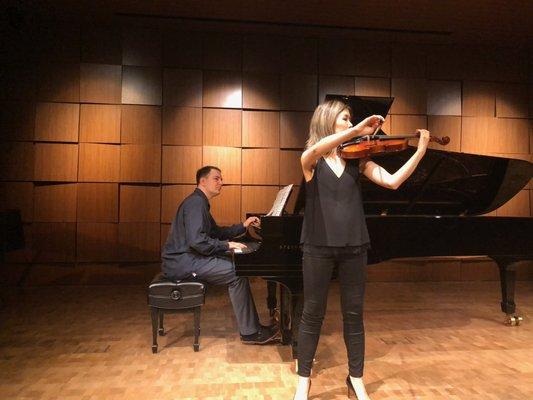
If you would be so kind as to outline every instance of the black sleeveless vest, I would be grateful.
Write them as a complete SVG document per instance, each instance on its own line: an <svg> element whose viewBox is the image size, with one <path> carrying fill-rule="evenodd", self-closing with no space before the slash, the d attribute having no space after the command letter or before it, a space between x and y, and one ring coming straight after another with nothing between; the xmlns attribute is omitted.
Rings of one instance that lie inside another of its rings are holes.
<svg viewBox="0 0 533 400"><path fill-rule="evenodd" d="M301 242L307 245L339 247L351 246L360 247L368 247L370 242L365 219L361 194L359 174L359 160L348 160L342 175L338 178L322 156L317 162L312 179L305 184L306 199L303 225L301 238Z"/></svg>

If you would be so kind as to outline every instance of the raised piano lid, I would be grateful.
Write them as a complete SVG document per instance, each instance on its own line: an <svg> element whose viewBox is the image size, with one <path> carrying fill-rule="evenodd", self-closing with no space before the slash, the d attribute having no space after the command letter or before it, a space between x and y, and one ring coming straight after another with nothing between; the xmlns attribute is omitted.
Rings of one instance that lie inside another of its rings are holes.
<svg viewBox="0 0 533 400"><path fill-rule="evenodd" d="M330 100L335 99L343 102L350 106L352 112L351 121L354 126L365 118L371 115L379 115L386 117L395 97L357 96L350 96L335 94L327 94L324 100ZM383 135L383 132L379 133Z"/></svg>
<svg viewBox="0 0 533 400"><path fill-rule="evenodd" d="M396 191L383 188L369 181L365 176L362 180L362 186L365 212L369 214L406 215L476 215L488 213L502 206L527 185L533 174L533 164L528 161L439 150L429 149L410 178ZM405 151L391 156L379 158L376 162L392 173L399 169L416 150L412 147Z"/></svg>
<svg viewBox="0 0 533 400"><path fill-rule="evenodd" d="M533 175L533 164L527 161L507 158L452 152L441 150L428 149L424 157L410 178L396 191L383 188L371 182L365 177L361 178L365 213L369 215L478 215L488 213L502 206L527 185ZM382 113L384 107L388 108L393 99L333 95L333 97L344 100L355 109L360 108L364 104L364 110L356 113L360 120L368 115ZM416 150L413 146L409 149L397 154L376 158L376 162L391 173L396 172ZM294 212L299 212L304 206L304 190L300 190Z"/></svg>

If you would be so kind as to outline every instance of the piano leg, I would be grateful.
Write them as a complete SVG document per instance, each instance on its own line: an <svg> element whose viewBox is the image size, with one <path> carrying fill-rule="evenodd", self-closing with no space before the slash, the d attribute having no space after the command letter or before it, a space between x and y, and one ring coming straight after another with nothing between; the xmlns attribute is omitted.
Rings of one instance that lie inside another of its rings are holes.
<svg viewBox="0 0 533 400"><path fill-rule="evenodd" d="M291 344L292 350L292 355L293 359L297 359L297 342L299 325L301 318L303 307L303 295L301 291L292 291L282 284L280 286L280 320L281 342L283 345Z"/></svg>
<svg viewBox="0 0 533 400"><path fill-rule="evenodd" d="M514 301L514 297L516 277L516 268L518 263L523 260L512 257L500 256L502 257L492 256L493 260L497 263L500 271L500 280L502 296L501 309L506 315L506 319L505 323L511 326L519 326L523 318L520 316L515 314L516 309L516 305Z"/></svg>
<svg viewBox="0 0 533 400"><path fill-rule="evenodd" d="M267 299L267 306L269 310L270 318L274 317L277 304L277 283L272 281L267 281L267 290L268 294Z"/></svg>
<svg viewBox="0 0 533 400"><path fill-rule="evenodd" d="M290 326L291 318L290 311L291 295L290 290L285 287L284 285L280 284L280 323L281 343L284 345L288 345L292 340L292 334Z"/></svg>

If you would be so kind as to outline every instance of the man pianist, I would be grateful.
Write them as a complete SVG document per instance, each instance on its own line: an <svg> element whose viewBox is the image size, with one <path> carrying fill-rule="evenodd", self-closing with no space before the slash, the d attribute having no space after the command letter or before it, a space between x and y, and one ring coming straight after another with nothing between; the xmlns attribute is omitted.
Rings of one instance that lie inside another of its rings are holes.
<svg viewBox="0 0 533 400"><path fill-rule="evenodd" d="M242 343L247 344L264 344L274 342L278 336L277 328L261 325L250 288L248 278L236 276L235 269L230 257L231 251L244 251L246 246L231 239L243 234L250 225L259 226L259 218L251 217L241 223L226 227L218 227L210 212L210 200L220 194L223 184L221 170L214 166L204 166L197 171L196 176L197 187L179 206L162 252L162 270L166 277L177 280L193 277L213 285L227 285L229 294L239 329Z"/></svg>

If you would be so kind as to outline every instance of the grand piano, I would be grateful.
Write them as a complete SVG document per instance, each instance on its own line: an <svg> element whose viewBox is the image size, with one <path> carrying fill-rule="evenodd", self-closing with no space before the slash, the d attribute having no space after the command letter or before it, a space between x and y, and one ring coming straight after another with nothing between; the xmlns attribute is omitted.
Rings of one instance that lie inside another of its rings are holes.
<svg viewBox="0 0 533 400"><path fill-rule="evenodd" d="M516 269L522 263L533 259L533 218L484 216L507 202L527 184L533 175L533 164L528 161L429 149L411 177L396 191L379 187L363 177L361 181L366 219L372 246L368 254L368 265L396 258L470 256L487 256L495 261L500 271L501 293L501 310L506 314L509 325L519 325L521 317L515 314L514 290ZM282 344L291 344L293 357L297 356L297 332L302 310L303 284L300 239L303 216L305 185L301 185L294 213L277 216L261 216L261 231L249 232L256 241L251 247L254 251L233 255L237 275L261 277L267 280L269 296L267 302L270 310L278 309ZM347 100L353 107L363 104L363 115L356 116L355 123L370 114L386 114L391 102L384 98L366 98L351 96ZM398 169L417 150L411 147L405 151L380 158L377 162L392 173ZM276 294L278 285L280 296L278 307Z"/></svg>

